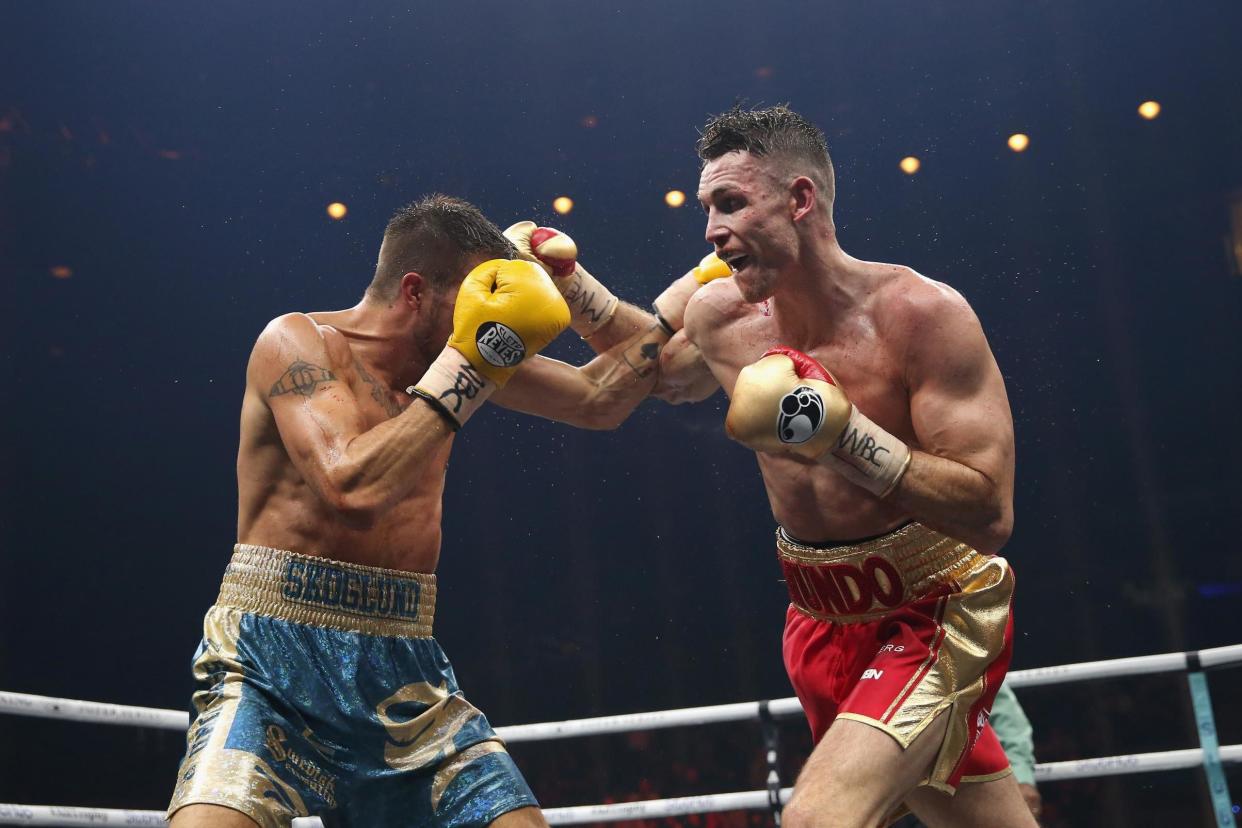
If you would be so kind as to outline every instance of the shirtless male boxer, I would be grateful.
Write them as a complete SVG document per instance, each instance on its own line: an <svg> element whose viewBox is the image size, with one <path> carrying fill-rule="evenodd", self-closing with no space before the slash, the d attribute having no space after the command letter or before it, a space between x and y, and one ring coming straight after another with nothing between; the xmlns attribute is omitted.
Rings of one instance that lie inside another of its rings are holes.
<svg viewBox="0 0 1242 828"><path fill-rule="evenodd" d="M259 335L250 359L240 421L238 538L217 602L208 612L194 665L196 713L169 809L173 827L287 826L296 815L320 814L328 826L545 826L531 792L483 714L466 701L432 631L445 471L455 432L486 399L586 427L614 426L651 390L659 348L667 339L646 313L618 302L580 268L562 258L554 280L528 261L512 261L513 245L469 203L434 195L397 212L386 228L375 275L362 300L349 310L280 316ZM569 324L604 353L581 369L534 355ZM533 245L557 252L567 239L544 235Z"/></svg>
<svg viewBox="0 0 1242 828"><path fill-rule="evenodd" d="M697 146L703 163L699 192L714 253L660 295L654 309L672 338L661 354L658 396L675 403L706 398L721 386L731 399L725 427L731 437L754 449L778 526L775 546L791 595L784 640L784 660L817 741L784 812L785 826L877 826L897 816L903 803L931 826L1034 826L986 716L1010 658L1013 572L997 553L1011 532L1014 453L1012 422L1004 384L977 318L960 294L903 266L854 260L838 244L833 219L834 173L822 132L784 106L758 111L731 110L709 121Z"/></svg>

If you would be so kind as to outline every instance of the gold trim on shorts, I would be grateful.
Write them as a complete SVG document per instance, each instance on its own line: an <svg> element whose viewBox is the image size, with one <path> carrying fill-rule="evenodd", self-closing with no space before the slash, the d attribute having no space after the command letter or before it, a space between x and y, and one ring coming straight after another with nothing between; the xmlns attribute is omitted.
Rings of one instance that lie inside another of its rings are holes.
<svg viewBox="0 0 1242 828"><path fill-rule="evenodd" d="M886 732L905 750L942 712L948 716L945 732L927 778L921 784L952 794L956 788L947 782L961 759L972 730L981 730L985 721L968 714L987 689L987 671L1004 649L1015 577L1003 557L979 555L976 567L961 577L956 591L940 597L933 612L937 631L926 658L878 720L852 712L839 713L837 717L854 720ZM959 780L980 782L1003 777L1010 770Z"/></svg>
<svg viewBox="0 0 1242 828"><path fill-rule="evenodd" d="M954 585L958 579L987 559L968 545L913 521L881 537L852 544L829 547L808 546L795 540L780 526L776 532L777 551L793 605L800 612L815 619L840 623L859 623L879 619L898 608Z"/></svg>
<svg viewBox="0 0 1242 828"><path fill-rule="evenodd" d="M236 544L215 605L292 622L380 636L416 638L431 637L436 593L435 575L379 568L248 544Z"/></svg>

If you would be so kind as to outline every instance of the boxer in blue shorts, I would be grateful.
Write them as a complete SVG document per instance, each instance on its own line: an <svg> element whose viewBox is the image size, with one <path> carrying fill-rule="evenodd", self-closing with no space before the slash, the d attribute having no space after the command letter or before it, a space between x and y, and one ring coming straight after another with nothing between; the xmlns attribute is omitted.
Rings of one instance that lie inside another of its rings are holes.
<svg viewBox="0 0 1242 828"><path fill-rule="evenodd" d="M194 661L194 718L168 812L173 828L289 825L295 816L319 815L328 826L546 826L532 793L485 717L464 698L447 658L432 637L444 475L455 433L486 400L586 427L602 427L597 411L625 414L650 391L663 334L638 310L584 287L571 262L553 278L535 263L511 259L517 249L475 207L457 199L433 195L398 211L385 231L374 278L361 301L349 310L280 316L266 327L251 352L240 421L238 540ZM580 369L536 354L569 324L604 353Z"/></svg>

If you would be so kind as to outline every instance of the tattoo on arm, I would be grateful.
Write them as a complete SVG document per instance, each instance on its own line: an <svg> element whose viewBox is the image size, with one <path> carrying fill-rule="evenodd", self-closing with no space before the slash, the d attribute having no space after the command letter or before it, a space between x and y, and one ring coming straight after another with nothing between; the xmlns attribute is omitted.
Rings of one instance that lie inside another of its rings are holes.
<svg viewBox="0 0 1242 828"><path fill-rule="evenodd" d="M658 322L650 328L644 335L623 351L622 356L625 362L638 378L644 378L650 375L657 367L660 354L667 338L661 326Z"/></svg>
<svg viewBox="0 0 1242 828"><path fill-rule="evenodd" d="M385 388L368 373L361 362L355 357L354 366L361 379L370 386L372 398L383 407L390 418L398 416L403 410L390 390Z"/></svg>
<svg viewBox="0 0 1242 828"><path fill-rule="evenodd" d="M269 391L269 398L289 393L296 393L305 397L311 397L318 385L338 380L332 371L306 362L302 360L294 360Z"/></svg>

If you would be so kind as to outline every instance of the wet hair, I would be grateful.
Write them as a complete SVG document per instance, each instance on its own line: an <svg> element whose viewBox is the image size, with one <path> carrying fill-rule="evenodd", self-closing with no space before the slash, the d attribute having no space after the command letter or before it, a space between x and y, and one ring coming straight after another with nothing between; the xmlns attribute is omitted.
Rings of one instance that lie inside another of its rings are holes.
<svg viewBox="0 0 1242 828"><path fill-rule="evenodd" d="M419 273L432 289L441 290L458 285L478 258L512 258L516 251L497 226L487 219L478 208L464 200L437 193L426 196L397 210L387 224L374 277L367 290L368 297L380 301L391 301L398 293L403 274L413 271Z"/></svg>
<svg viewBox="0 0 1242 828"><path fill-rule="evenodd" d="M745 151L754 156L767 157L781 164L785 173L809 176L830 202L835 198L835 176L825 137L821 130L784 104L762 109L744 109L736 103L732 108L709 119L695 147L704 164L733 151Z"/></svg>

